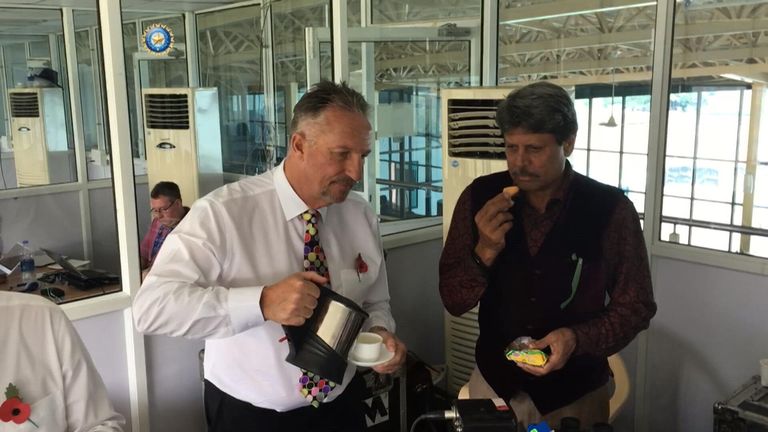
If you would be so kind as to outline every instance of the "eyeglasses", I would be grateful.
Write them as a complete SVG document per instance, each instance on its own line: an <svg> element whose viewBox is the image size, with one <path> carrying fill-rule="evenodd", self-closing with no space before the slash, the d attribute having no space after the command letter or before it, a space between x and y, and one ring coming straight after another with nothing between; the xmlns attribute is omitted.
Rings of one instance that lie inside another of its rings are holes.
<svg viewBox="0 0 768 432"><path fill-rule="evenodd" d="M165 213L175 204L177 200L173 200L170 204L163 208L159 208L155 209L156 208L151 209L150 212L153 216L157 216L161 214L161 213Z"/></svg>

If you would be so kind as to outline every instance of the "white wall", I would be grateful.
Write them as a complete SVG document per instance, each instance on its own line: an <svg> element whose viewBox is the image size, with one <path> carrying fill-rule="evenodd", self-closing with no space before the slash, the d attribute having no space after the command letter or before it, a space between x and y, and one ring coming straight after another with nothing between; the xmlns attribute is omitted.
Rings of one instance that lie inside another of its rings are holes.
<svg viewBox="0 0 768 432"><path fill-rule="evenodd" d="M431 241L387 250L387 268L389 281L392 311L397 325L397 333L411 351L428 364L441 364L445 362L443 309L438 290L438 263L442 247L442 239L436 239Z"/></svg>
<svg viewBox="0 0 768 432"><path fill-rule="evenodd" d="M669 259L655 258L653 262L654 288L659 309L649 331L647 394L650 430L704 431L713 429L712 405L716 401L725 399L751 376L758 373L758 359L768 357L768 277L744 273Z"/></svg>
<svg viewBox="0 0 768 432"><path fill-rule="evenodd" d="M75 321L74 324L107 388L110 399L116 411L122 414L126 419L125 431L131 431L130 404L127 369L127 363L122 312L114 312Z"/></svg>

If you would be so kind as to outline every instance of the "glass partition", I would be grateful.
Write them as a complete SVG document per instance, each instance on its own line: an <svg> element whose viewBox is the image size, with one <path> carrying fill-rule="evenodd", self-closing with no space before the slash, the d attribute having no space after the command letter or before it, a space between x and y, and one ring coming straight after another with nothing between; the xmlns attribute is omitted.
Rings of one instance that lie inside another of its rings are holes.
<svg viewBox="0 0 768 432"><path fill-rule="evenodd" d="M2 65L3 76L0 82L0 99L2 119L0 136L0 190L76 182L77 176L74 147L69 109L69 98L66 65L64 61L62 16L58 10L37 9L35 13L28 9L0 8L3 19L3 26L0 30L0 58Z"/></svg>
<svg viewBox="0 0 768 432"><path fill-rule="evenodd" d="M36 264L35 284L21 284L19 268L0 269L0 288L41 295L56 303L67 303L121 290L114 196L110 183L89 184L88 179L106 177L92 171L94 154L101 152L103 167L108 174L109 148L104 129L102 101L101 59L96 29L97 17L94 4L92 10L74 12L71 20L64 20L61 10L48 9L0 8L0 60L2 64L0 82L0 141L2 145L0 173L3 179L0 185L0 254L11 258L18 252L20 243L27 239ZM71 43L76 70L67 70L67 47ZM78 178L76 159L88 166L88 177ZM70 81L76 84L79 92L70 92ZM72 28L65 28L65 22L73 23Z"/></svg>
<svg viewBox="0 0 768 432"><path fill-rule="evenodd" d="M376 140L373 154L368 166L368 196L378 211L383 222L442 216L442 162L440 112L440 88L478 85L480 74L480 16L481 2L475 1L451 4L435 1L404 4L395 2L372 1L368 17L360 17L368 25L348 28L349 51L348 59L350 83L364 94L372 105ZM350 8L347 13L357 19L359 8Z"/></svg>
<svg viewBox="0 0 768 432"><path fill-rule="evenodd" d="M768 257L768 136L765 128L767 103L765 89L768 78L768 70L763 66L766 43L759 35L766 31L763 23L768 17L768 12L762 4L727 0L719 2L683 2L676 5L670 94L660 235L662 241L741 254Z"/></svg>
<svg viewBox="0 0 768 432"><path fill-rule="evenodd" d="M650 115L650 90L653 34L657 5L646 2L622 2L621 6L585 7L575 2L557 7L549 0L540 0L520 4L516 1L499 4L498 77L500 85L519 86L538 80L551 80L571 91L575 99L579 128L575 149L569 159L578 172L623 189L641 214L644 210Z"/></svg>
<svg viewBox="0 0 768 432"><path fill-rule="evenodd" d="M256 5L198 14L197 24L201 86L216 88L218 92L221 139L221 156L224 172L245 175L250 175L264 172L271 163L273 148L269 145L274 131L266 116L265 88L262 77L263 70L262 53L264 36L261 25L261 7Z"/></svg>

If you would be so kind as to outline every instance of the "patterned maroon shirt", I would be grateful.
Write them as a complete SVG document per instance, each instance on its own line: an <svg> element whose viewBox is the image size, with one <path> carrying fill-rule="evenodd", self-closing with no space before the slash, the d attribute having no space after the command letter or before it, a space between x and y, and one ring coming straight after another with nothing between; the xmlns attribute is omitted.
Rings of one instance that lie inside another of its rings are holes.
<svg viewBox="0 0 768 432"><path fill-rule="evenodd" d="M647 328L657 309L653 296L647 252L638 216L631 201L626 198L619 201L601 240L606 272L611 272L617 284L608 292L610 299L604 313L594 319L571 326L577 337L577 346L574 354L588 353L607 356L619 351L632 341L638 332ZM459 316L477 305L487 286L486 272L476 264L471 255L477 241L473 233L474 217L472 210L471 194L467 187L458 199L440 260L439 271L439 290L444 304L449 313ZM523 199L517 201L524 206L522 223L531 254L535 255L560 214L563 199L570 185L573 171L568 163L561 184L547 204L544 213L540 213Z"/></svg>

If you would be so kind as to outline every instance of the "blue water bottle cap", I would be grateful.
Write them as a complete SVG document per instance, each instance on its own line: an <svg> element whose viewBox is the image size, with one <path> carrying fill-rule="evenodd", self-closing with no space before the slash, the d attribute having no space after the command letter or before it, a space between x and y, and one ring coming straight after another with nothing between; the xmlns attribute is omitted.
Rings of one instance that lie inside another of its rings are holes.
<svg viewBox="0 0 768 432"><path fill-rule="evenodd" d="M550 428L546 422L547 421L542 421L542 422L534 424L529 424L527 428L527 432L552 432L551 428Z"/></svg>

